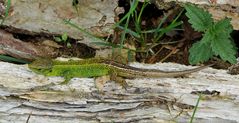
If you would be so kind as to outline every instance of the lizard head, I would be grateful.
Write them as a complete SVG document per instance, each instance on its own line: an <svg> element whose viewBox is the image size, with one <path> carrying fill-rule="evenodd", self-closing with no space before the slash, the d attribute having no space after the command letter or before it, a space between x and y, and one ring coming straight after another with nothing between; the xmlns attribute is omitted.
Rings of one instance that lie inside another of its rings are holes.
<svg viewBox="0 0 239 123"><path fill-rule="evenodd" d="M51 59L38 59L32 62L33 63L28 64L28 67L33 71L37 73L44 74L47 72L48 72L52 69L53 65L53 63Z"/></svg>

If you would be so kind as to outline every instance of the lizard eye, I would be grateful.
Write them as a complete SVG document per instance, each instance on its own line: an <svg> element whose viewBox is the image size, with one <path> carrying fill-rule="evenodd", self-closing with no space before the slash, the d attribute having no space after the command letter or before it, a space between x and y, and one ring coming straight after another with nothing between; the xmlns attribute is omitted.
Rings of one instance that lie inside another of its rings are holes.
<svg viewBox="0 0 239 123"><path fill-rule="evenodd" d="M37 70L43 70L41 68L37 68Z"/></svg>

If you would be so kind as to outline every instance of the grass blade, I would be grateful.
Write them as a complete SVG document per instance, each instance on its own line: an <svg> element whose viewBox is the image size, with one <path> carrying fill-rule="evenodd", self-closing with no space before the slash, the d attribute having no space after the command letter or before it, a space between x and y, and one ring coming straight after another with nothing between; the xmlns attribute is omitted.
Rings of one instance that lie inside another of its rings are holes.
<svg viewBox="0 0 239 123"><path fill-rule="evenodd" d="M199 103L201 99L201 94L200 92L199 97L198 99L195 107L191 118L189 123L193 123L193 120L195 116L196 112L198 108Z"/></svg>
<svg viewBox="0 0 239 123"><path fill-rule="evenodd" d="M7 62L13 62L23 64L31 63L24 60L19 59L12 57L4 55L0 55L0 60Z"/></svg>

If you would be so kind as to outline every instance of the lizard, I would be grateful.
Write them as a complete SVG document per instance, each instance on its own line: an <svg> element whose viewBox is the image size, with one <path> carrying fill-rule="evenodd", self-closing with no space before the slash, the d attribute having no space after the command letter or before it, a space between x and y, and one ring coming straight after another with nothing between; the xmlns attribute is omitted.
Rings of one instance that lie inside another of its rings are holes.
<svg viewBox="0 0 239 123"><path fill-rule="evenodd" d="M76 77L84 78L85 77L97 77L106 75L110 75L112 80L119 82L123 85L128 85L124 82L126 81L122 78L145 78L149 77L153 78L170 77L175 77L184 75L199 71L213 65L207 65L192 69L180 71L164 71L156 69L147 69L139 68L120 63L113 60L106 59L102 58L89 58L91 59L79 60L61 61L57 60L45 59L38 59L27 65L33 71L37 73L42 74L46 76L63 76L66 80L62 83L67 83L71 78Z"/></svg>

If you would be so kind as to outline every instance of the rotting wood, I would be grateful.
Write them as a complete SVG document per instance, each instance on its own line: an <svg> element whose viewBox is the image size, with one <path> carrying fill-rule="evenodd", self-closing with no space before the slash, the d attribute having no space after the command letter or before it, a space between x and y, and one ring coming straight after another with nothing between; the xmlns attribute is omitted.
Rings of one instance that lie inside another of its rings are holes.
<svg viewBox="0 0 239 123"><path fill-rule="evenodd" d="M67 85L57 85L52 87L47 90L35 91L31 91L32 88L45 85L51 83L60 83L64 79L60 77L45 77L34 73L29 70L26 65L16 65L8 63L0 62L0 85L1 96L0 100L1 105L0 122L25 122L30 115L29 122L70 122L127 122L168 122L172 121L181 122L188 122L192 113L198 97L195 93L200 91L204 93L200 102L198 110L195 117L195 122L227 122L231 123L238 122L239 108L239 75L228 75L225 70L219 70L208 68L196 73L191 74L183 78L166 78L152 79L148 78L127 80L130 87L125 90L115 82L107 82L101 91L96 88L94 83L94 79L90 78L75 78ZM189 69L192 67L169 63L149 65L134 63L133 65L142 68L151 68L165 70L178 70Z"/></svg>

